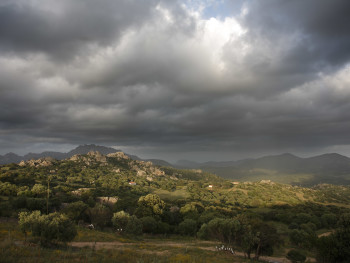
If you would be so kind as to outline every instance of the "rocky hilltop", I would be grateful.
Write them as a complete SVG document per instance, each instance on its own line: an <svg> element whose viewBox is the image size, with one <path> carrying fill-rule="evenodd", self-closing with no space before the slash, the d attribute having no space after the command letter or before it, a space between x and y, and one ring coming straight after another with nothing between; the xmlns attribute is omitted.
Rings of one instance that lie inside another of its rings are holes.
<svg viewBox="0 0 350 263"><path fill-rule="evenodd" d="M91 151L86 154L76 154L69 158L62 160L55 160L54 158L48 157L41 158L34 160L35 159L24 161L23 159L19 164L19 166L23 167L27 166L32 167L49 167L53 165L62 164L69 161L81 164L84 170L90 167L98 167L105 166L110 169L119 174L122 168L131 172L138 177L146 177L148 181L153 181L153 176L163 176L165 175L164 171L160 169L151 162L149 161L133 160L126 154L120 151L118 152L109 153L105 155L97 151Z"/></svg>
<svg viewBox="0 0 350 263"><path fill-rule="evenodd" d="M57 152L51 151L47 151L40 153L29 153L25 155L21 156L13 153L8 153L4 155L0 155L0 164L17 163L22 162L20 161L36 160L49 157L53 158L57 160L62 160L70 158L75 155L80 154L86 154L92 151L97 151L105 155L116 152L120 152L120 150L109 147L101 146L93 144L87 144L85 145L81 145L70 151L66 153Z"/></svg>
<svg viewBox="0 0 350 263"><path fill-rule="evenodd" d="M26 161L22 160L18 165L24 167L22 166L38 167L42 166L45 167L53 165L53 163L57 162L58 161L51 157L45 157L43 158L42 158L35 160L34 159Z"/></svg>

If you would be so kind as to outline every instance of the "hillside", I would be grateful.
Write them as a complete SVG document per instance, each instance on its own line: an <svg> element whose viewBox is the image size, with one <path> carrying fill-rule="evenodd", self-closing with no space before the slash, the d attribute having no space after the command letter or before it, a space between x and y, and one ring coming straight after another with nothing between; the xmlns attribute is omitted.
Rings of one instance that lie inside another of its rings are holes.
<svg viewBox="0 0 350 263"><path fill-rule="evenodd" d="M93 191L98 187L100 192L110 196L114 190L118 192L125 187L145 193L156 192L166 198L175 200L178 193L181 198L188 197L208 202L214 202L223 198L233 204L237 203L252 206L267 206L284 203L289 204L300 204L305 202L326 201L320 197L325 193L320 194L331 187L323 183L323 187L305 188L281 184L277 182L268 180L234 183L199 169L178 169L170 167L156 165L149 161L134 160L122 152L116 152L105 155L98 152L91 151L86 154L76 154L69 158L62 160L58 160L48 157L35 160L21 161L18 165L14 164L4 165L1 168L0 178L5 192L5 183L8 191L26 192L37 183L45 182L45 177L49 175L53 178L52 183L53 189L70 189L74 191L84 188ZM329 201L346 205L349 188L332 186L332 190L337 188L340 196L334 195ZM255 163L258 167L263 164L271 164L272 157L258 159ZM242 176L240 179L253 178L252 174ZM279 160L285 160L290 156L279 156ZM134 182L136 186L130 186L129 182ZM263 174L263 169L255 169L259 171ZM207 188L212 184L212 189Z"/></svg>
<svg viewBox="0 0 350 263"><path fill-rule="evenodd" d="M88 241L95 245L97 241L111 241L137 237L137 241L129 241L138 248L145 245L137 242L146 235L152 239L156 236L161 239L158 243L164 244L164 236L175 236L174 246L179 247L189 236L211 241L211 257L223 258L221 253L215 251L214 244L222 244L238 251L237 255L246 256L253 252L257 258L263 255L276 255L283 261L287 251L292 248L305 249L303 253L315 258L317 248L315 241L319 233L336 231L344 216L350 212L350 186L321 185L311 188L298 187L269 181L234 183L199 169L178 169L171 167L156 166L151 162L134 160L122 152L116 152L105 155L98 152L91 151L86 154L77 154L63 160L58 160L48 157L0 166L0 216L16 219L20 213L29 220L42 220L40 224L48 222L46 227L52 227L46 218L56 218L65 222L73 232L75 224L79 224L78 233L74 242ZM38 229L29 236L29 242L38 242L37 236L47 228L43 227ZM83 227L91 224L101 232L89 232ZM261 233L267 237L265 243L259 243ZM252 247L244 246L247 237ZM105 242L102 246L115 247ZM23 227L30 227L30 223L25 223ZM72 242L75 247L82 244ZM16 254L6 253L15 258ZM64 227L56 231L66 231ZM316 250L308 251L313 246ZM10 229L18 229L15 225ZM224 262L230 259L224 257ZM48 234L48 238L55 238Z"/></svg>
<svg viewBox="0 0 350 263"><path fill-rule="evenodd" d="M71 157L77 154L86 154L91 151L95 152L99 152L105 155L112 153L119 152L121 151L110 147L108 147L92 144L86 145L81 145L70 151L66 153L50 151L46 151L41 153L29 153L22 156L12 153L8 153L4 155L0 155L0 165L3 164L18 163L22 161L26 161L49 157L53 158L57 160L63 160ZM156 165L163 166L167 166L171 167L173 165L163 160L157 159L146 159L144 160L135 155L125 154L134 160L138 160L149 161Z"/></svg>
<svg viewBox="0 0 350 263"><path fill-rule="evenodd" d="M335 153L325 154L307 158L303 158L287 153L279 155L267 156L255 159L247 159L236 161L215 162L213 161L202 163L183 160L178 161L175 165L160 159L142 159L137 156L127 154L131 159L141 161L151 162L156 166L176 167L182 169L201 169L207 172L212 173L224 178L239 182L250 181L271 180L275 182L303 186L309 187L319 184L350 185L350 158ZM91 151L97 151L105 155L120 151L113 148L91 144L92 145L82 145L66 153L54 152L30 153L23 156L19 156L11 152L0 157L0 164L17 163L21 161L33 160L47 157L51 157L58 160L63 160L71 157L77 154L86 154Z"/></svg>
<svg viewBox="0 0 350 263"><path fill-rule="evenodd" d="M184 162L180 162L178 166L181 167L181 164L187 164L186 168L199 168L225 178L237 181L249 181L272 180L276 182L305 186L311 186L324 183L342 185L348 185L350 182L350 158L335 153L322 155L308 158L301 158L287 153L282 155L268 156L256 159L250 159L228 162L218 162L196 163Z"/></svg>

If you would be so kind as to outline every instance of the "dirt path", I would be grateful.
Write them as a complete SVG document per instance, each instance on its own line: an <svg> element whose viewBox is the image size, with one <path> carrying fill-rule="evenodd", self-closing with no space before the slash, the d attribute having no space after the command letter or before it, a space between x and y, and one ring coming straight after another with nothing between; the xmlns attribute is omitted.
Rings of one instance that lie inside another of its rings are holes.
<svg viewBox="0 0 350 263"><path fill-rule="evenodd" d="M134 250L136 246L137 250L139 250L144 252L158 254L164 254L168 252L167 247L186 248L195 248L210 251L216 251L215 245L217 245L216 243L203 241L199 242L198 241L194 242L182 242L182 243L171 241L160 241L162 242L151 240L146 240L141 242L135 243L125 243L117 241L109 242L73 242L69 244L73 247L80 247L78 248L88 247L98 249L124 249L132 246ZM260 259L270 262L283 263L290 263L290 261L285 258L279 257L275 257L261 256ZM148 248L153 246L154 247L162 247L166 249L162 251L157 251L148 249ZM244 257L244 252L235 252L235 256ZM227 252L222 251L226 254ZM310 262L315 262L314 260Z"/></svg>

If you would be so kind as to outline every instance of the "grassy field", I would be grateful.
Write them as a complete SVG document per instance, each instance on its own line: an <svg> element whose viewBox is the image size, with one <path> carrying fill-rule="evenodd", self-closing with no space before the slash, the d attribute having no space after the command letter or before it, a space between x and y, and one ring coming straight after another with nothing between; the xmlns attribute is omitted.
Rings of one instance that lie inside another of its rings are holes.
<svg viewBox="0 0 350 263"><path fill-rule="evenodd" d="M5 262L9 263L14 262L32 263L51 262L110 262L151 263L163 262L178 263L182 262L186 263L233 262L251 262L250 260L224 252L215 251L216 242L201 241L194 238L177 238L165 239L157 237L150 238L146 237L142 240L135 240L122 237L112 233L90 230L79 228L79 233L75 240L67 245L61 245L49 248L42 248L29 237L25 243L24 237L15 221L2 221L0 225L0 262Z"/></svg>

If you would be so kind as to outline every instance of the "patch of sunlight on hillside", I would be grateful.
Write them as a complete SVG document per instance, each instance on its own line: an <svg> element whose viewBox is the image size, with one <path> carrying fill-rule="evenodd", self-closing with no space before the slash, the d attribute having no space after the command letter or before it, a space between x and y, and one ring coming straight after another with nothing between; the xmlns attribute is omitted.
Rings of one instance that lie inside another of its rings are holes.
<svg viewBox="0 0 350 263"><path fill-rule="evenodd" d="M270 180L274 182L286 184L301 184L309 182L307 181L311 181L314 179L314 175L310 174L296 173L297 174L282 173L274 170L262 169L251 169L249 175L248 175L243 179L246 181L252 181L252 182L264 180Z"/></svg>
<svg viewBox="0 0 350 263"><path fill-rule="evenodd" d="M185 199L190 197L189 193L184 189L178 189L172 192L167 190L159 189L154 189L153 192L155 194L160 195L158 196L162 199L173 200L181 199Z"/></svg>

